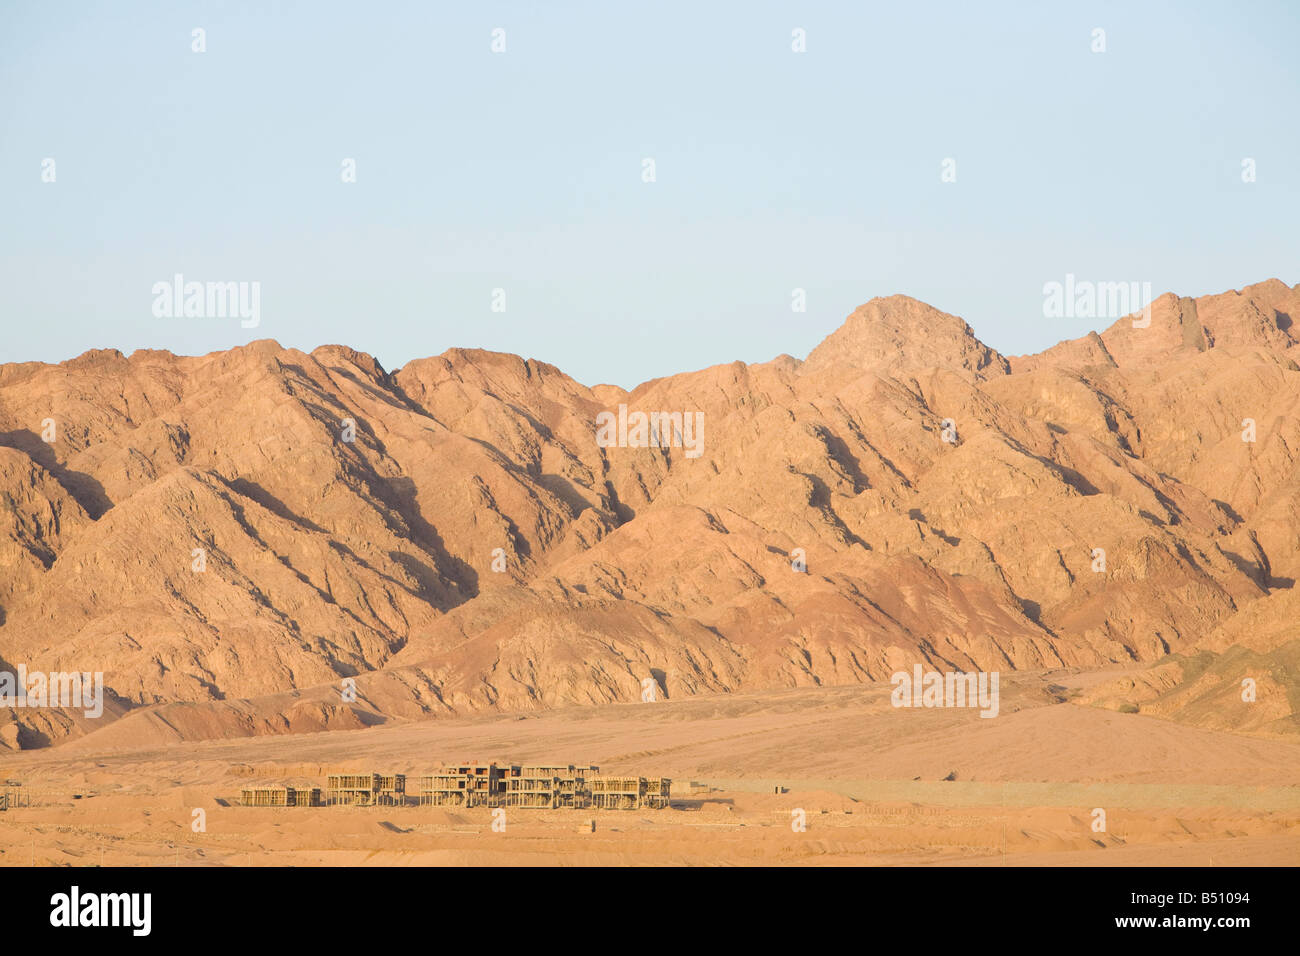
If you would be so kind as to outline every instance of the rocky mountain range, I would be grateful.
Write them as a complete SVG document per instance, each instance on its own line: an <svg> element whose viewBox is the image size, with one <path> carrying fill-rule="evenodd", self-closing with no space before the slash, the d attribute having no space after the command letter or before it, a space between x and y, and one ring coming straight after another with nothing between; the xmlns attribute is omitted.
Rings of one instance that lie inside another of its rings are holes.
<svg viewBox="0 0 1300 956"><path fill-rule="evenodd" d="M757 689L878 682L918 662L946 671L1124 667L1090 699L1207 726L1268 734L1300 731L1300 327L1300 290L1275 279L1215 296L1156 298L1147 324L1130 318L1032 356L1005 356L980 342L965 321L902 295L868 301L805 358L722 365L650 381L632 389L582 385L544 361L460 348L386 372L372 356L340 345L301 352L267 340L201 357L94 350L68 362L0 364L0 670L103 672L109 700L99 719L72 709L0 707L0 749L40 747L91 734L103 744L340 729L493 709L513 711ZM599 441L601 413L622 416L623 424ZM1242 705L1242 679L1255 680L1257 701ZM699 422L694 455L680 423Z"/></svg>

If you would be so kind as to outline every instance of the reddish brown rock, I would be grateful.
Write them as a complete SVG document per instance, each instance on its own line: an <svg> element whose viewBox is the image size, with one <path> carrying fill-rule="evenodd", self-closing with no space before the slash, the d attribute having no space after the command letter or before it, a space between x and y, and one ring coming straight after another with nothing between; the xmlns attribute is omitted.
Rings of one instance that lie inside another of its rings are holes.
<svg viewBox="0 0 1300 956"><path fill-rule="evenodd" d="M1300 291L1273 280L1218 296L1156 299L1148 328L1126 321L1034 356L1007 359L981 343L964 321L901 295L862 306L802 362L731 363L623 388L580 385L551 364L492 352L456 349L388 373L370 356L341 345L303 353L266 341L201 357L99 350L61 364L0 365L0 665L105 672L113 703L99 723L14 708L0 714L0 747L41 745L118 720L114 733L179 738L314 731L493 708L519 710L753 689L880 681L920 660L940 669L1018 669L1148 662L1160 667L1139 697L1206 725L1273 731L1294 725L1291 631L1277 623L1300 568L1300 367L1296 363ZM1171 692L1221 672L1177 662L1212 659L1234 681L1238 662L1226 655L1252 634L1270 635L1249 651L1272 708L1248 720L1215 720ZM699 447L600 447L596 416L625 410L700 415ZM343 699L344 680L355 680L358 700Z"/></svg>

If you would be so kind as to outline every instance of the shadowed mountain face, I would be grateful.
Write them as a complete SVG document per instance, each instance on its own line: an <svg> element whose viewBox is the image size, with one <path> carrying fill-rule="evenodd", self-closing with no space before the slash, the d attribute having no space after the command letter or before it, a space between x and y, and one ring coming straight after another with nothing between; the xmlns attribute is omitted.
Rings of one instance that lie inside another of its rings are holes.
<svg viewBox="0 0 1300 956"><path fill-rule="evenodd" d="M1300 570L1300 290L1274 280L1218 296L1156 299L1145 327L1131 319L1033 356L1007 358L979 342L965 322L902 295L868 302L807 357L747 366L739 362L647 382L633 391L580 385L551 364L460 348L387 374L372 357L337 345L303 353L266 341L202 357L97 351L59 365L0 365L0 669L104 672L110 704L97 722L72 709L0 709L0 748L37 746L95 730L100 740L178 739L328 729L488 708L529 709L719 691L877 681L920 661L942 670L994 670L1159 662L1137 697L1194 722L1270 732L1295 730L1295 654L1291 589ZM1205 701L1240 684L1239 670L1275 691L1250 717Z"/></svg>

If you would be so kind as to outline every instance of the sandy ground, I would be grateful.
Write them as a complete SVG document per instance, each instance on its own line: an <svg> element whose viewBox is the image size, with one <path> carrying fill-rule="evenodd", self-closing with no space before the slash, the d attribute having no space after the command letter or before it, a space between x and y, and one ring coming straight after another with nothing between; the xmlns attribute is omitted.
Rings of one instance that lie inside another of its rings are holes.
<svg viewBox="0 0 1300 956"><path fill-rule="evenodd" d="M1139 714L1120 714L1071 703L1068 693L1100 676L1057 672L1004 677L1000 717L982 720L974 710L894 709L885 686L812 689L394 725L358 731L182 744L150 749L106 748L91 736L60 748L0 758L0 780L20 781L32 805L0 813L0 863L7 865L681 865L685 864L1255 865L1300 865L1300 742L1193 729ZM673 777L673 807L662 811L507 810L505 832L492 830L492 811L424 807L264 809L237 806L241 786L289 783L323 786L325 772L348 769L405 773L413 793L419 776L444 762L466 760L599 764L603 771ZM1094 808L1106 813L1106 831L1093 831ZM801 833L792 826L800 810L807 826ZM204 831L196 832L195 809L203 811Z"/></svg>

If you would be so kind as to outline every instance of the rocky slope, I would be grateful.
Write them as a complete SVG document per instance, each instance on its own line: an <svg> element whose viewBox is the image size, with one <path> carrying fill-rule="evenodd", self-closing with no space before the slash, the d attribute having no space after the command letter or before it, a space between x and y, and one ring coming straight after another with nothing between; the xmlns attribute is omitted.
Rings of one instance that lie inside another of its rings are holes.
<svg viewBox="0 0 1300 956"><path fill-rule="evenodd" d="M370 356L336 345L307 354L266 341L201 357L96 350L66 363L0 365L0 669L104 671L111 702L98 722L62 709L0 708L0 748L42 746L112 723L115 738L152 734L171 739L328 729L489 708L526 709L755 688L872 682L921 660L938 669L1011 669L1153 663L1140 682L1096 696L1234 730L1296 731L1295 580L1300 570L1300 289L1272 280L1218 296L1157 299L1146 328L1128 320L1033 356L1006 357L981 343L964 321L901 295L866 303L806 358L719 366L644 383L632 391L577 383L551 364L461 348L387 372ZM601 447L597 416L623 407L636 445L636 411L682 414L661 430L671 447ZM1248 711L1222 688L1242 670L1258 671L1259 700Z"/></svg>

